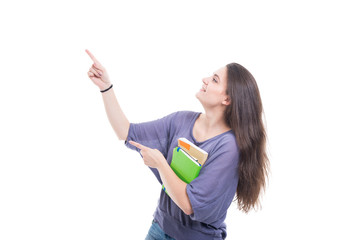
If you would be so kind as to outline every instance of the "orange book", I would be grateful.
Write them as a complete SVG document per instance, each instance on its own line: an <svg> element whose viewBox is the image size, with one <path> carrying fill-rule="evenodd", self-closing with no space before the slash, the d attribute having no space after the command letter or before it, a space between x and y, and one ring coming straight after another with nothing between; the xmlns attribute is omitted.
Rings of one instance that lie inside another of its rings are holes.
<svg viewBox="0 0 360 240"><path fill-rule="evenodd" d="M203 165L207 159L208 155L208 153L197 146L185 138L179 138L178 141L178 146L182 149L187 153L197 160L201 165Z"/></svg>

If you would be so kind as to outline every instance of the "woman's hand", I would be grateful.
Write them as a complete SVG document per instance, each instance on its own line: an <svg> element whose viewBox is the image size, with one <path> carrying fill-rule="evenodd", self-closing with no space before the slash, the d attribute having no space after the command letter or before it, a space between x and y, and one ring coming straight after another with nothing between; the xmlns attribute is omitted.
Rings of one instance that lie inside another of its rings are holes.
<svg viewBox="0 0 360 240"><path fill-rule="evenodd" d="M100 88L100 90L102 90L106 89L111 86L111 83L108 75L106 70L100 63L93 55L90 51L86 49L86 52L93 61L94 62L90 68L88 72L88 77L92 80L94 84Z"/></svg>
<svg viewBox="0 0 360 240"><path fill-rule="evenodd" d="M185 214L189 215L193 213L192 205L188 196L186 190L187 183L186 183L179 178L171 168L162 154L159 150L146 147L138 143L133 141L128 142L141 150L140 152L143 157L144 163L148 166L152 168L157 168L161 179L167 192L170 197L182 210Z"/></svg>
<svg viewBox="0 0 360 240"><path fill-rule="evenodd" d="M167 163L165 158L162 153L158 150L149 148L138 143L133 141L129 141L129 143L138 148L141 150L140 153L143 157L144 164L152 168L157 168L161 166L161 164Z"/></svg>

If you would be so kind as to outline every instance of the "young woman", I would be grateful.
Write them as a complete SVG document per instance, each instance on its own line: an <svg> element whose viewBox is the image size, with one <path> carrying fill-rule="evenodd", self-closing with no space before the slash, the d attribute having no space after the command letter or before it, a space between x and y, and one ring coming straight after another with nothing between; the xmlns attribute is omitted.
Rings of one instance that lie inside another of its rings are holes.
<svg viewBox="0 0 360 240"><path fill-rule="evenodd" d="M239 209L246 212L259 205L259 197L265 186L268 169L268 159L266 153L266 135L262 119L262 104L258 88L255 80L249 71L237 63L231 63L217 70L213 75L202 80L202 87L196 95L204 109L204 113L185 111L176 112L155 121L137 124L130 123L121 109L118 103L106 70L90 52L86 51L94 63L89 70L88 76L101 91L107 115L114 130L120 140L125 140L126 146L139 152L143 158L145 164L149 167L160 183L164 185L168 194L161 190L159 203L154 215L154 219L146 239L171 239L186 240L225 239L227 235L225 221L227 211L236 193L236 198ZM172 151L177 145L177 141L179 137L184 137L209 153L208 158L201 170L198 177L188 184L182 181L173 171L170 167L172 156Z"/></svg>

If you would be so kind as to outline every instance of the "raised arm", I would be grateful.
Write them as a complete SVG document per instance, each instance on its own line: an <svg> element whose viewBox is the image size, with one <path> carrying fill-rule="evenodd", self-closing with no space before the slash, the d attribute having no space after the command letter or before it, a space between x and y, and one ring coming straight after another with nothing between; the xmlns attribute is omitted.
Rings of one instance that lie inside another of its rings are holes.
<svg viewBox="0 0 360 240"><path fill-rule="evenodd" d="M111 125L117 136L121 140L126 140L130 124L128 120L120 107L114 92L113 87L111 89L105 92L101 93L103 100L107 116ZM107 71L93 55L90 51L86 49L85 51L89 56L92 59L93 63L88 72L89 77L95 85L99 87L100 90L104 90L111 86L111 83Z"/></svg>

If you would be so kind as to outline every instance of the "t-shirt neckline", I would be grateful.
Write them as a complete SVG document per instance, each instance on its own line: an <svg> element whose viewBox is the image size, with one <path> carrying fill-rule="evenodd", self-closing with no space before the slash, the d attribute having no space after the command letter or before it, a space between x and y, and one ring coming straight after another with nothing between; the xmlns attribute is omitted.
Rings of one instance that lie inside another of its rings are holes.
<svg viewBox="0 0 360 240"><path fill-rule="evenodd" d="M197 113L192 121L192 122L190 130L190 135L195 144L202 144L209 141L214 140L220 137L221 136L226 134L232 131L232 129L229 130L220 134L210 138L203 141L197 141L194 136L193 133L193 129L196 121L199 117L201 113L202 112L197 112Z"/></svg>

